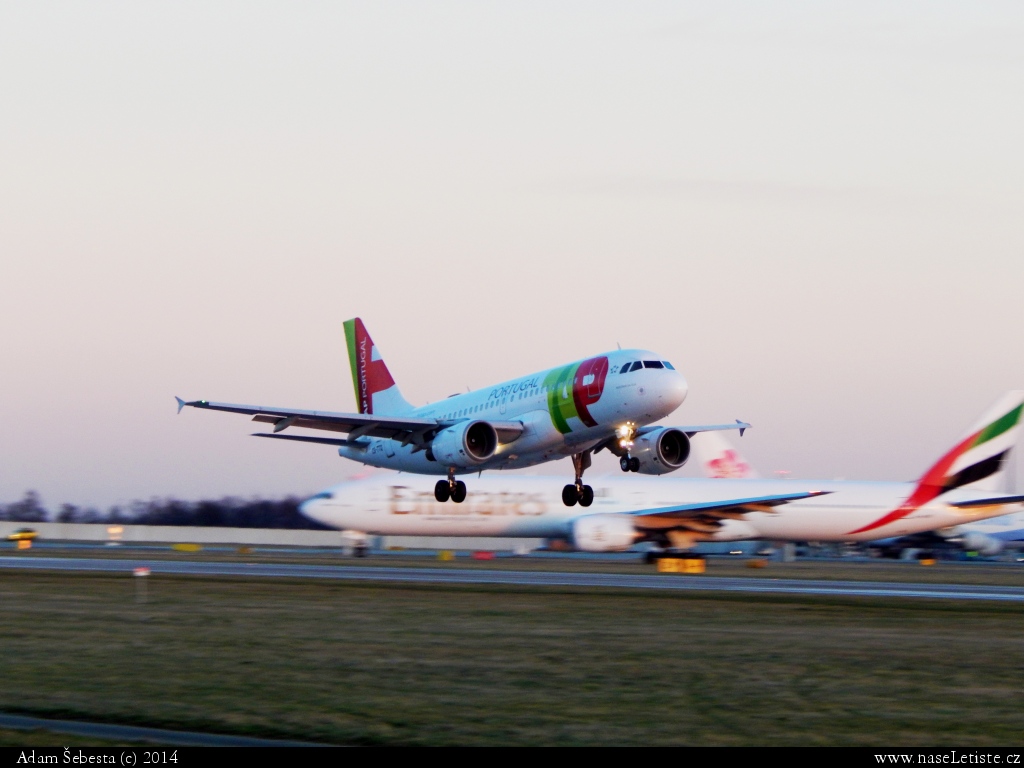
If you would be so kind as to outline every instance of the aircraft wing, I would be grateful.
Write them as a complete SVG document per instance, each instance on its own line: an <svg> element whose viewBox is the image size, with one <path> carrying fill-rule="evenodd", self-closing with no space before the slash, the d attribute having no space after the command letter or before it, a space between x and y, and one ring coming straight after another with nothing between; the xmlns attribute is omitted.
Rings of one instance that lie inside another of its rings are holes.
<svg viewBox="0 0 1024 768"><path fill-rule="evenodd" d="M688 425L678 426L670 425L669 428L677 429L685 433L690 437L699 432L708 432L734 430L739 430L741 437L744 431L752 426L748 423L736 419L734 423L707 425ZM659 426L650 426L641 428L637 432L638 436L663 428Z"/></svg>
<svg viewBox="0 0 1024 768"><path fill-rule="evenodd" d="M347 433L350 441L365 436L396 439L403 443L426 447L435 433L462 420L442 420L408 417L292 409L262 406L211 402L206 400L186 401L176 397L179 412L186 406L203 409L250 415L253 421L275 425L273 432L261 436L295 439L291 436L275 435L290 427L297 427ZM520 422L503 422L489 422L495 428L502 443L511 443L522 434L524 427ZM342 442L325 439L311 439L306 441L337 444Z"/></svg>
<svg viewBox="0 0 1024 768"><path fill-rule="evenodd" d="M997 497L954 502L947 502L950 506L963 509L1024 503L1024 495L1007 495Z"/></svg>
<svg viewBox="0 0 1024 768"><path fill-rule="evenodd" d="M699 533L713 533L724 519L739 519L751 512L774 512L775 507L791 502L828 494L831 491L807 491L707 502L700 502L634 511L625 513L634 517L638 527L648 529L686 529Z"/></svg>
<svg viewBox="0 0 1024 768"><path fill-rule="evenodd" d="M747 428L753 426L748 423L737 420L733 423L729 424L701 425L673 426L668 428L680 430L690 437L700 432L708 432L732 430L739 430L741 437ZM592 450L595 454L605 449L619 456L624 455L624 450L618 447L620 439L618 435L614 435L594 446ZM636 434L640 436L664 428L660 426L647 426L639 429Z"/></svg>

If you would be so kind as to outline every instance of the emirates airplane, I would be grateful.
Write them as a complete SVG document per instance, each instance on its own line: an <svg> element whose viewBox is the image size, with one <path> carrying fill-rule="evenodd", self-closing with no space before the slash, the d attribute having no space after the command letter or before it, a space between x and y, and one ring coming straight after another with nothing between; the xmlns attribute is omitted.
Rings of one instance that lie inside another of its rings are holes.
<svg viewBox="0 0 1024 768"><path fill-rule="evenodd" d="M678 470L689 457L689 438L697 432L738 429L741 435L750 425L740 421L730 424L670 427L649 425L671 414L685 399L689 387L671 363L649 350L618 350L415 408L405 400L360 318L343 323L359 413L331 412L177 399L179 414L184 406L251 415L254 421L273 425L273 431L255 436L336 446L340 456L373 466L420 474L447 476L432 489L435 501L463 503L467 494L466 484L455 475L486 470L523 468L571 456L576 478L561 491L564 505L589 507L595 499L593 488L581 480L593 453L606 449L619 457L622 471L658 475ZM292 427L348 434L345 438L279 434Z"/></svg>
<svg viewBox="0 0 1024 768"><path fill-rule="evenodd" d="M540 476L513 476L483 479L471 502L460 508L446 508L412 478L379 476L338 485L303 502L301 513L324 524L359 535L500 536L565 540L578 550L594 552L624 551L645 540L668 550L686 550L700 542L763 539L779 541L868 541L959 525L1024 509L1024 496L999 492L1011 452L1017 442L1024 392L1009 392L916 482L813 482L735 477L750 470L736 465L736 455L717 465L718 479L662 478L621 478L598 481L593 508L584 512L546 503L551 480Z"/></svg>

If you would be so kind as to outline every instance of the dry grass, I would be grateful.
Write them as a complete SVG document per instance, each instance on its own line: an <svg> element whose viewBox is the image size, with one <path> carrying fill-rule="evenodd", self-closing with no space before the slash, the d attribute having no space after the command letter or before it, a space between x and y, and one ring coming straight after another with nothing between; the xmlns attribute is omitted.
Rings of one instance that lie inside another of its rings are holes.
<svg viewBox="0 0 1024 768"><path fill-rule="evenodd" d="M1016 743L1024 727L1024 608L977 603L672 594L586 590L372 586L328 582L152 577L146 606L135 605L132 577L0 572L0 595L5 613L0 632L5 664L0 710L170 728L345 743L382 744L927 744L960 746Z"/></svg>

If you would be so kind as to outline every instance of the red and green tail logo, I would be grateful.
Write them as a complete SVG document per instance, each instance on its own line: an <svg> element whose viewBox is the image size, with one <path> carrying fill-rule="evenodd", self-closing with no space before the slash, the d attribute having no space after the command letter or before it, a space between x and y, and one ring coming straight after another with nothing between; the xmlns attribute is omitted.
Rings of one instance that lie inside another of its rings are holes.
<svg viewBox="0 0 1024 768"><path fill-rule="evenodd" d="M981 481L1000 471L1004 462L1011 451L1011 447L1004 447L1002 442L991 451L979 451L979 456L971 463L952 473L952 468L969 452L987 444L1016 427L1020 419L1023 406L1018 396L1016 407L966 437L946 454L922 477L912 494L900 507L875 521L849 533L856 534L876 529L907 516L941 495L957 488Z"/></svg>
<svg viewBox="0 0 1024 768"><path fill-rule="evenodd" d="M384 362L377 353L376 349L360 318L355 318L344 322L344 326L357 404L360 413L367 414L373 413L373 396L396 385Z"/></svg>

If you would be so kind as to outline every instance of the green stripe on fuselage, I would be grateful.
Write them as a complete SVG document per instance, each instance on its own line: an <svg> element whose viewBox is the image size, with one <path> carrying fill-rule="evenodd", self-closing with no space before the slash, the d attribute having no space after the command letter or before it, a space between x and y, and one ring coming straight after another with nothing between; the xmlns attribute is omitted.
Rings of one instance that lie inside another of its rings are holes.
<svg viewBox="0 0 1024 768"><path fill-rule="evenodd" d="M547 388L549 413L553 424L560 433L567 434L571 432L571 428L568 422L568 418L579 418L573 395L573 384L575 374L580 364L573 364L550 371L544 379L543 386Z"/></svg>

